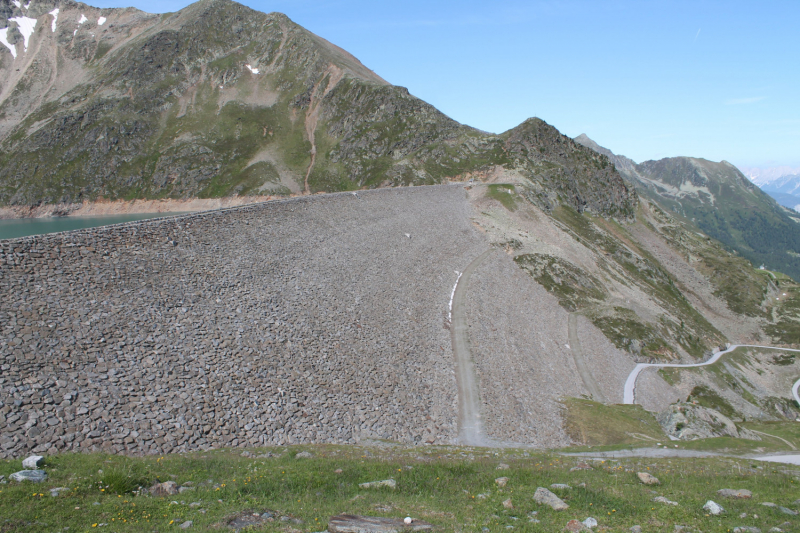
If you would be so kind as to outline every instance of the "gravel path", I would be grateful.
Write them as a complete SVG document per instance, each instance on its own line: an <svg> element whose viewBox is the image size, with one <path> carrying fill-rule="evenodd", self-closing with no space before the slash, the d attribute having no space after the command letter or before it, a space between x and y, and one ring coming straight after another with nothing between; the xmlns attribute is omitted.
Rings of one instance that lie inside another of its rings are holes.
<svg viewBox="0 0 800 533"><path fill-rule="evenodd" d="M577 314L571 313L568 320L570 348L572 352L576 367L583 381L586 388L594 400L602 403L606 403L606 399L597 384L585 360L578 333L577 318Z"/></svg>
<svg viewBox="0 0 800 533"><path fill-rule="evenodd" d="M458 387L458 403L459 443L466 445L487 445L481 417L481 407L479 386L476 378L473 358L469 347L468 319L466 315L465 301L471 277L476 268L492 253L491 249L484 252L470 263L464 271L460 274L453 294L452 305L452 321L451 326L452 346L455 359L456 379Z"/></svg>

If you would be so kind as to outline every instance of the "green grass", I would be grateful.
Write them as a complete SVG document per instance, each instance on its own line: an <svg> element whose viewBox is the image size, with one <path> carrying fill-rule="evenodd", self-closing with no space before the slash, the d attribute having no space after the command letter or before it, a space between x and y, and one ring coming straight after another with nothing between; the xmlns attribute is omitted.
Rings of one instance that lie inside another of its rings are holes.
<svg viewBox="0 0 800 533"><path fill-rule="evenodd" d="M508 184L492 184L487 186L487 190L486 195L491 198L500 202L504 207L510 211L516 211L517 207L517 197L514 185Z"/></svg>
<svg viewBox="0 0 800 533"><path fill-rule="evenodd" d="M590 446L641 445L668 439L652 414L646 411L640 405L609 405L582 399L569 398L564 401L567 408L565 426L568 434L576 442Z"/></svg>
<svg viewBox="0 0 800 533"><path fill-rule="evenodd" d="M178 525L188 519L195 523L190 531L224 531L228 520L239 513L272 511L303 523L275 521L264 525L259 531L324 531L329 517L343 512L401 518L408 516L429 521L440 531L506 531L508 525L519 531L561 531L570 519L582 520L591 515L608 531L625 531L636 523L651 531L672 531L674 525L685 525L704 531L726 531L740 525L754 525L766 530L785 521L786 516L759 504L768 500L788 507L797 496L797 481L778 467L763 463L751 468L751 461L735 459L635 459L592 462L593 470L569 472L581 459L552 454L445 447L372 449L321 446L272 450L279 458L252 459L239 456L240 451L219 451L159 457L129 458L96 454L68 454L49 457L45 467L50 477L44 484L0 484L0 531L69 531L160 532L179 531ZM139 468L149 481L173 479L180 484L193 481L194 490L162 498L136 493L119 494L103 482L103 473L115 468ZM755 494L752 500L720 501L728 512L719 517L708 517L701 507L709 499L719 500L715 491L722 488L747 488ZM558 513L532 500L536 487L548 487L554 483L568 483L574 488L557 492L571 507ZM361 490L357 484L392 477L397 481L396 489ZM660 478L661 486L647 487L637 482L637 471L646 471ZM651 491L681 503L677 508L654 503ZM0 462L0 473L6 475L20 468L20 460ZM300 449L310 449L316 456L310 459L294 459ZM49 496L51 486L71 489L56 498ZM501 476L510 478L505 488L498 487L493 480ZM514 509L504 509L502 502L511 498ZM509 470L496 470L500 462L510 465ZM530 523L527 516L532 512L540 523ZM750 518L737 518L744 511Z"/></svg>

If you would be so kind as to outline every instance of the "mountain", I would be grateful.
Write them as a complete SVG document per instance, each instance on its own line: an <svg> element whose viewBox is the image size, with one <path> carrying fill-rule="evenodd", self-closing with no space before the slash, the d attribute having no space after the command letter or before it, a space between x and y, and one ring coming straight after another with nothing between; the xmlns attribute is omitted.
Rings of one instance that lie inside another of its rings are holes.
<svg viewBox="0 0 800 533"><path fill-rule="evenodd" d="M779 166L777 167L750 167L740 166L739 168L743 174L747 176L753 182L760 186L775 180L784 176L795 175L800 174L800 167Z"/></svg>
<svg viewBox="0 0 800 533"><path fill-rule="evenodd" d="M725 161L717 163L698 158L677 157L645 162L639 164L604 149L604 153L640 193L654 200L660 205L694 223L701 231L718 240L757 266L763 264L771 269L778 270L796 279L800 279L800 216L778 205L775 200L749 180L733 165ZM587 136L576 137L576 142L592 147Z"/></svg>
<svg viewBox="0 0 800 533"><path fill-rule="evenodd" d="M69 0L42 0L26 5L0 0L0 24L9 46L0 49L0 201L0 205L28 205L106 199L213 197L232 195L305 193L385 186L434 183L468 177L500 179L507 173L519 174L535 183L535 200L548 210L563 202L578 210L630 218L635 208L636 196L605 157L583 147L541 120L531 119L501 135L488 134L454 121L401 87L390 85L347 52L309 32L279 13L264 14L228 0L202 0L174 14L152 15L132 9L99 9Z"/></svg>
<svg viewBox="0 0 800 533"><path fill-rule="evenodd" d="M781 205L797 210L797 206L800 205L800 174L789 174L770 179L762 179L759 184L760 189L765 192L773 198Z"/></svg>

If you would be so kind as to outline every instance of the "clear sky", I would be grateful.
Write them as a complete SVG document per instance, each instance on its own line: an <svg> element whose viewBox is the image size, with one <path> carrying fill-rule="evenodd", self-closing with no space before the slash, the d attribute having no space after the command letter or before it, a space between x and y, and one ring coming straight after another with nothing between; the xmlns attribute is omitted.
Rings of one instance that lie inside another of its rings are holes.
<svg viewBox="0 0 800 533"><path fill-rule="evenodd" d="M572 137L584 132L601 145L637 161L682 155L729 161L740 166L800 166L800 1L653 1L645 0L483 1L465 0L384 2L372 0L245 0L245 4L263 12L280 11L304 27L347 50L389 82L404 87L458 121L491 132L500 133L535 115ZM89 4L105 7L134 6L149 12L175 11L191 2L183 0L88 0Z"/></svg>

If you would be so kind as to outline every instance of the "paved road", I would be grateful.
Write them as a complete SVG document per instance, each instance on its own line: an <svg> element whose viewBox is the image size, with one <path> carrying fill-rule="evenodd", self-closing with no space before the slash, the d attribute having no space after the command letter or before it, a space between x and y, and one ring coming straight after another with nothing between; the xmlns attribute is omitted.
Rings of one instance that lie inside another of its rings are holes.
<svg viewBox="0 0 800 533"><path fill-rule="evenodd" d="M704 363L688 364L662 364L638 363L625 382L624 389L623 404L633 404L635 401L635 389L636 381L641 371L649 367L668 368L683 368L700 367L710 365L719 360L723 355L731 352L740 347L748 347L770 349L781 350L795 352L800 352L800 350L796 349L780 348L767 346L753 345L734 345L723 351L718 352L710 359ZM794 385L792 389L792 393L795 400L800 404L800 396L798 396L798 390L800 387L800 379Z"/></svg>
<svg viewBox="0 0 800 533"><path fill-rule="evenodd" d="M569 316L568 326L570 347L577 369L583 381L586 388L594 400L602 403L606 403L606 399L597 384L585 360L577 331L577 315L572 312Z"/></svg>
<svg viewBox="0 0 800 533"><path fill-rule="evenodd" d="M451 302L452 321L451 326L452 344L454 353L457 384L458 390L458 409L459 443L465 445L489 446L493 444L486 438L481 418L480 410L481 404L478 384L475 374L474 364L469 345L469 333L465 307L466 295L470 278L475 269L488 257L492 251L491 249L484 252L470 263L457 279Z"/></svg>

